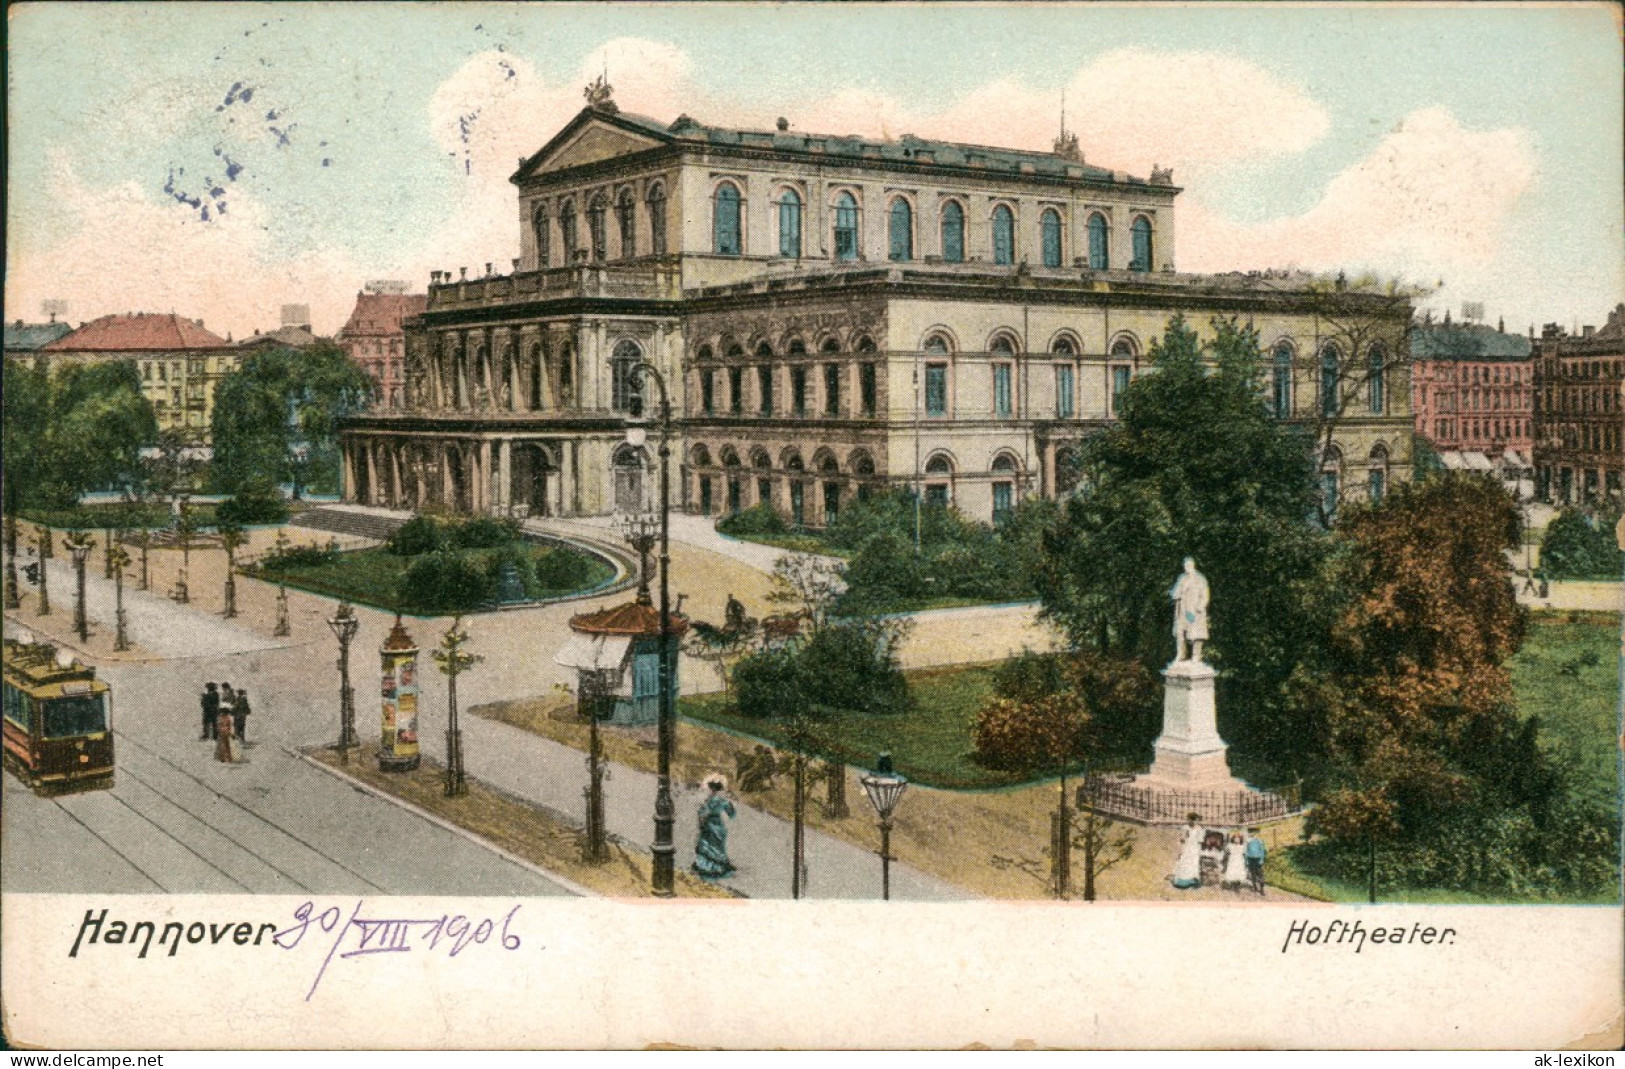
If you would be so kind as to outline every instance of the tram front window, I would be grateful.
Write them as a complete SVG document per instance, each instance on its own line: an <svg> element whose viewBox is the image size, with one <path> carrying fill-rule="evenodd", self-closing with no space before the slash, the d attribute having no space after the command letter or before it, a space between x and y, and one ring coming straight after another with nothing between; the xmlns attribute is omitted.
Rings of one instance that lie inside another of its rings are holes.
<svg viewBox="0 0 1625 1069"><path fill-rule="evenodd" d="M44 706L44 737L49 738L62 738L104 732L106 728L105 702L102 695L93 695L64 697L48 701Z"/></svg>

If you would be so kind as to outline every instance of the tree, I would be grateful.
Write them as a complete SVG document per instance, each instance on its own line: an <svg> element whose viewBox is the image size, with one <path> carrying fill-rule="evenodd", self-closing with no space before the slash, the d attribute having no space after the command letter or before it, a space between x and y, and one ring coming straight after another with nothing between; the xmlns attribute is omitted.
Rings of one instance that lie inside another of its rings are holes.
<svg viewBox="0 0 1625 1069"><path fill-rule="evenodd" d="M1131 858L1137 834L1133 828L1120 825L1098 806L1100 791L1104 781L1100 775L1086 772L1078 797L1079 813L1074 823L1076 831L1073 845L1082 857L1084 881L1083 896L1085 901L1096 901L1098 876L1116 865Z"/></svg>
<svg viewBox="0 0 1625 1069"><path fill-rule="evenodd" d="M1321 689L1332 759L1330 785L1313 817L1313 826L1335 848L1366 853L1374 887L1377 844L1395 846L1414 879L1459 885L1504 884L1537 870L1557 830L1590 836L1563 817L1560 771L1542 750L1537 722L1516 715L1508 661L1522 642L1526 616L1515 600L1504 554L1520 535L1518 512L1507 492L1492 478L1448 472L1422 484L1398 487L1380 506L1353 508L1340 527L1342 585L1354 593L1332 628ZM1455 867L1471 858L1469 874Z"/></svg>
<svg viewBox="0 0 1625 1069"><path fill-rule="evenodd" d="M5 365L4 461L5 507L12 512L30 505L48 508L70 508L85 491L128 485L138 477L140 450L157 439L157 422L132 362L120 361L65 366L50 374L9 359Z"/></svg>
<svg viewBox="0 0 1625 1069"><path fill-rule="evenodd" d="M797 613L805 616L813 630L823 627L836 600L846 589L843 563L829 558L809 554L785 553L775 562L772 581L773 585L767 597L771 603L794 606Z"/></svg>
<svg viewBox="0 0 1625 1069"><path fill-rule="evenodd" d="M431 654L438 668L448 679L447 765L443 792L446 797L467 795L467 788L461 732L458 720L458 707L456 686L458 677L483 661L483 657L466 653L463 648L469 640L469 635L457 616L442 637L439 646Z"/></svg>
<svg viewBox="0 0 1625 1069"><path fill-rule="evenodd" d="M1553 579L1617 579L1620 574L1620 551L1614 529L1620 517L1607 513L1598 513L1583 509L1564 509L1547 525L1541 544L1541 570Z"/></svg>
<svg viewBox="0 0 1625 1069"><path fill-rule="evenodd" d="M1294 353L1294 376L1301 390L1307 384L1313 404L1296 403L1294 413L1310 427L1317 459L1332 451L1339 427L1359 412L1375 414L1372 393L1374 381L1388 396L1407 387L1411 355L1409 334L1413 300L1432 292L1431 288L1366 274L1351 279L1341 272L1334 277L1305 278L1290 274L1288 286L1297 308L1312 312L1317 317L1317 350ZM1322 524L1329 525L1333 517L1326 514L1323 499L1316 502Z"/></svg>
<svg viewBox="0 0 1625 1069"><path fill-rule="evenodd" d="M1082 445L1085 482L1044 530L1037 582L1045 617L1059 625L1074 648L1137 661L1148 674L1160 670L1174 655L1168 592L1185 556L1193 557L1211 582L1213 641L1207 657L1219 667L1221 729L1232 742L1270 760L1281 771L1313 761L1320 740L1289 699L1285 685L1299 666L1313 659L1329 622L1329 601L1319 587L1329 540L1313 522L1316 493L1312 451L1303 428L1272 418L1263 399L1257 334L1228 320L1215 321L1215 339L1205 347L1180 317L1151 348L1152 373L1138 377L1124 394L1119 422Z"/></svg>
<svg viewBox="0 0 1625 1069"><path fill-rule="evenodd" d="M759 622L747 615L743 605L730 595L727 602L724 625L719 626L697 620L693 621L685 641L685 652L713 664L722 683L725 702L730 700L730 677L732 668L753 646L760 632Z"/></svg>
<svg viewBox="0 0 1625 1069"><path fill-rule="evenodd" d="M235 553L248 539L242 526L234 522L222 521L217 526L217 532L226 555L226 573L224 585L224 617L232 618L237 616L235 570Z"/></svg>
<svg viewBox="0 0 1625 1069"><path fill-rule="evenodd" d="M257 475L268 473L293 485L296 499L302 488L332 489L338 481L337 422L363 406L371 392L370 379L335 346L324 342L306 350L279 348L251 355L217 386L212 426L215 453L212 474L217 489L233 492Z"/></svg>

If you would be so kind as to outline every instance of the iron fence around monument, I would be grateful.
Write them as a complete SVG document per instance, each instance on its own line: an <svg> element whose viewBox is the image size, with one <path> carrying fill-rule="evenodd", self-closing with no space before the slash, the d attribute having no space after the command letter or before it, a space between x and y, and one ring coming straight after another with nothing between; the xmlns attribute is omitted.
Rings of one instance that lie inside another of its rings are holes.
<svg viewBox="0 0 1625 1069"><path fill-rule="evenodd" d="M1089 777L1077 790L1077 805L1142 824L1183 823L1195 812L1202 824L1240 826L1279 819L1300 811L1301 802L1295 785L1279 792L1244 789L1221 791L1180 790L1140 785L1128 777L1101 776Z"/></svg>

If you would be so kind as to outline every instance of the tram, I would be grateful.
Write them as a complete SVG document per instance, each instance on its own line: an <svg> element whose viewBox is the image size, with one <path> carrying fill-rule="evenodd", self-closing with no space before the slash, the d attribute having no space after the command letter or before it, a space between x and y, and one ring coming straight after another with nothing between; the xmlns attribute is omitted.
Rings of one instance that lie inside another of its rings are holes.
<svg viewBox="0 0 1625 1069"><path fill-rule="evenodd" d="M47 795L112 787L114 772L114 740L111 725L111 696L108 684L95 678L95 671L49 643L35 641L29 634L3 640L3 741L5 766L38 794Z"/></svg>

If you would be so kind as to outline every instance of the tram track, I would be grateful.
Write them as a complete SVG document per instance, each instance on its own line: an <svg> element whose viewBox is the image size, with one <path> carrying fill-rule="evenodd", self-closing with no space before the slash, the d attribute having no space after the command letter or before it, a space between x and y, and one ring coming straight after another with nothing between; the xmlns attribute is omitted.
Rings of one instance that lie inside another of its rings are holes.
<svg viewBox="0 0 1625 1069"><path fill-rule="evenodd" d="M357 880L369 891L389 893L386 889L345 863L281 824L267 818L181 766L160 752L139 741L129 734L123 734L118 737L121 746L132 746L214 797L297 844L308 852ZM218 834L294 883L302 892L313 890L303 881L296 878L264 857L262 853L223 831L217 825L205 824ZM179 801L132 773L132 777L174 805L190 813ZM126 765L119 769L120 774L130 766Z"/></svg>

